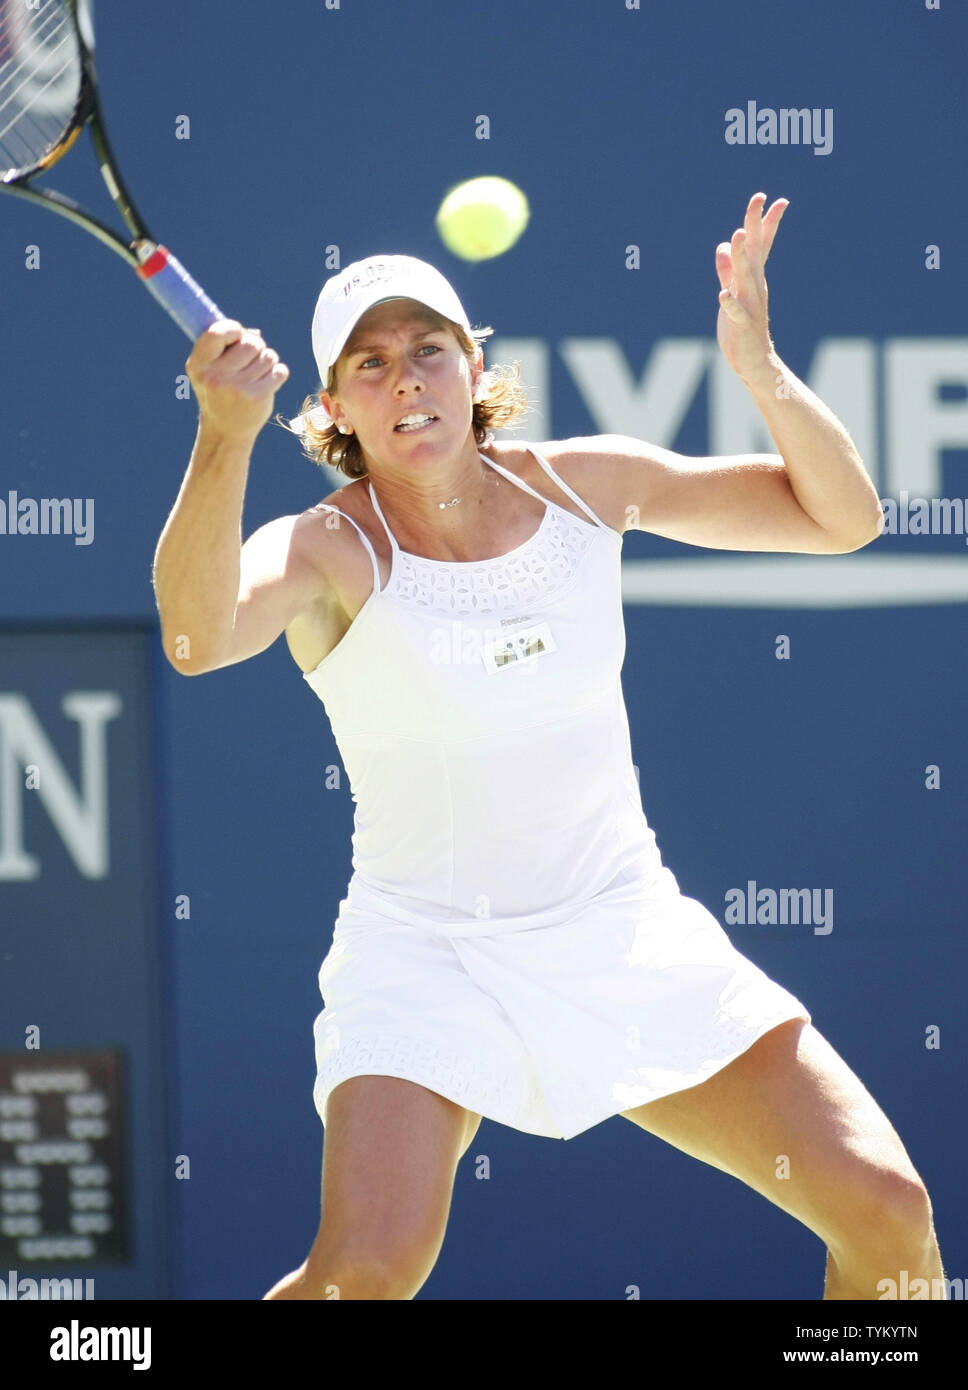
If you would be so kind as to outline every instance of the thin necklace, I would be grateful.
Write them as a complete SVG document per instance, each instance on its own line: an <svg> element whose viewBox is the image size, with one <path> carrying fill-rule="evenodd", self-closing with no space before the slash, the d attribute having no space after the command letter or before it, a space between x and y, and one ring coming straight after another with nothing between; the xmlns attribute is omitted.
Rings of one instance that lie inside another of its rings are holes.
<svg viewBox="0 0 968 1390"><path fill-rule="evenodd" d="M462 497L456 497L448 502L442 502L438 503L438 508L441 509L454 506L463 501ZM485 478L485 470L482 468L481 475L482 479ZM495 480L496 483L499 480Z"/></svg>

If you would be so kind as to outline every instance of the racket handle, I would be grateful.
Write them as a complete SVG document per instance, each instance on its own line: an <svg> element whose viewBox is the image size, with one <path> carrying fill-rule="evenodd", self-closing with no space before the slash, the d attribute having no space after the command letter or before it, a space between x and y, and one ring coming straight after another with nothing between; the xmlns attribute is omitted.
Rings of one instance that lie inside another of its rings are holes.
<svg viewBox="0 0 968 1390"><path fill-rule="evenodd" d="M135 268L146 287L193 342L215 322L226 317L188 273L178 260L166 247L160 245L144 264Z"/></svg>

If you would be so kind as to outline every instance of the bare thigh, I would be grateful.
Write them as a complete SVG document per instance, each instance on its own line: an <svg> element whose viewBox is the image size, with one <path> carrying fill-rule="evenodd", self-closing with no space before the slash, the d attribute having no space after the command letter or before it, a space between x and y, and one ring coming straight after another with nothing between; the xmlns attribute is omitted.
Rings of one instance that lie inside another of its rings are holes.
<svg viewBox="0 0 968 1390"><path fill-rule="evenodd" d="M794 1019L769 1031L741 1056L698 1085L622 1113L624 1117L685 1152L737 1178L803 1222L834 1250L856 1243L858 1229L887 1231L892 1222L918 1221L927 1204L921 1181L896 1131L864 1085L814 1026Z"/></svg>
<svg viewBox="0 0 968 1390"><path fill-rule="evenodd" d="M402 1297L412 1297L429 1275L442 1247L451 1205L457 1164L476 1134L481 1116L422 1086L400 1078L368 1075L350 1078L332 1089L327 1106L323 1160L320 1228L306 1264L309 1274L330 1282L385 1282Z"/></svg>

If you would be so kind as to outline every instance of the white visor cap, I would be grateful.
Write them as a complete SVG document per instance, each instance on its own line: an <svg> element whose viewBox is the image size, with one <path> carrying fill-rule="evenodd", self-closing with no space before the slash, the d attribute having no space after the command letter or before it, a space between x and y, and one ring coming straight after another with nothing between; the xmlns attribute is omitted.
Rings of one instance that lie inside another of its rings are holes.
<svg viewBox="0 0 968 1390"><path fill-rule="evenodd" d="M354 263L326 281L318 297L312 324L312 345L322 387L326 386L331 368L338 359L360 318L375 305L391 299L412 299L434 310L471 333L470 322L457 294L445 277L429 263L405 255L378 255ZM307 413L320 429L333 422L323 405ZM302 415L289 423L298 431L306 417Z"/></svg>

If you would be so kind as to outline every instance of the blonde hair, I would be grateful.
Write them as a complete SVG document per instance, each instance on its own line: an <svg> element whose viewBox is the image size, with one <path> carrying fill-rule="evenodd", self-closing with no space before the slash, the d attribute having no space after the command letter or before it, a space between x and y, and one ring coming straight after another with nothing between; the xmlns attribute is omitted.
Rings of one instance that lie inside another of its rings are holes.
<svg viewBox="0 0 968 1390"><path fill-rule="evenodd" d="M320 428L307 413L322 405L321 395L323 391L331 396L337 393L337 362L330 370L328 383L318 391L306 397L301 408L301 429L295 429L287 418L277 415L276 422L301 438L305 454L319 465L327 465L354 479L366 476L366 468L357 434L342 435L334 423ZM485 443L491 430L505 427L519 420L530 408L520 378L520 365L516 360L512 366L498 366L485 371L477 390L482 398L473 403L472 428L479 448ZM470 334L460 325L429 309L428 313L442 326L451 330L469 362L473 362L484 340L493 334L493 327L473 329Z"/></svg>

